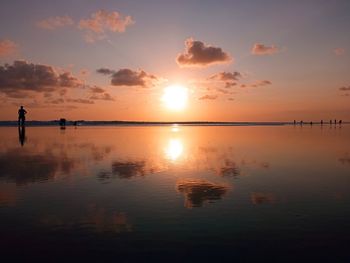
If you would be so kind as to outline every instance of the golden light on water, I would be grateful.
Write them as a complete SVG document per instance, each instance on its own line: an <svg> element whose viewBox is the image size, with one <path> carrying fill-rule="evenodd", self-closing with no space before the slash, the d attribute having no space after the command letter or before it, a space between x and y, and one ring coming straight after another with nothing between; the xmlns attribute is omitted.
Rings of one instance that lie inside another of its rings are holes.
<svg viewBox="0 0 350 263"><path fill-rule="evenodd" d="M175 161L182 155L183 151L183 144L181 140L179 139L170 139L167 146L165 150L166 158L172 161Z"/></svg>
<svg viewBox="0 0 350 263"><path fill-rule="evenodd" d="M185 87L181 85L172 85L165 88L161 99L165 106L169 109L175 111L180 111L186 108L188 101L188 89Z"/></svg>

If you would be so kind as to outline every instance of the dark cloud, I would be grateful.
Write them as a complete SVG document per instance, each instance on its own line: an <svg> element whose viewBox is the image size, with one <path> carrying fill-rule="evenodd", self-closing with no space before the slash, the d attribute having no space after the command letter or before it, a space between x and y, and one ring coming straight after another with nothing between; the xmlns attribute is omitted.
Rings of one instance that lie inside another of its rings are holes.
<svg viewBox="0 0 350 263"><path fill-rule="evenodd" d="M199 100L214 100L218 98L218 96L216 95L212 95L206 94L208 95L205 95L199 98Z"/></svg>
<svg viewBox="0 0 350 263"><path fill-rule="evenodd" d="M10 55L16 52L18 48L18 45L14 42L8 39L3 39L5 40L0 40L0 57L2 57Z"/></svg>
<svg viewBox="0 0 350 263"><path fill-rule="evenodd" d="M118 86L135 86L146 87L154 81L158 80L158 79L155 75L149 74L142 70L135 71L130 69L121 69L117 71L111 70L106 68L102 68L97 70L98 73L111 76L111 85Z"/></svg>
<svg viewBox="0 0 350 263"><path fill-rule="evenodd" d="M54 29L66 26L70 26L74 24L74 22L72 18L68 16L57 16L55 17L50 17L43 20L37 22L36 25L37 27L48 30L54 30Z"/></svg>
<svg viewBox="0 0 350 263"><path fill-rule="evenodd" d="M205 180L195 179L183 179L185 180L180 180L176 183L176 187L177 191L183 193L185 197L185 201L184 206L188 208L204 206L203 205L204 202L213 202L221 199L225 195L228 190L228 186L213 183Z"/></svg>
<svg viewBox="0 0 350 263"><path fill-rule="evenodd" d="M111 70L107 68L99 68L101 69L97 69L96 72L102 74L106 75L110 75L116 72L113 70Z"/></svg>
<svg viewBox="0 0 350 263"><path fill-rule="evenodd" d="M215 74L208 78L210 79L222 81L238 81L242 76L243 75L239 72L236 71L232 72L222 72Z"/></svg>
<svg viewBox="0 0 350 263"><path fill-rule="evenodd" d="M185 42L186 47L184 53L179 53L176 59L179 66L184 67L203 67L208 66L213 64L226 63L231 62L232 60L231 56L227 53L223 51L220 47L214 47L206 44L200 41L196 41L192 38L188 38Z"/></svg>
<svg viewBox="0 0 350 263"><path fill-rule="evenodd" d="M338 89L341 91L350 91L350 86L346 86L348 87L344 86Z"/></svg>
<svg viewBox="0 0 350 263"><path fill-rule="evenodd" d="M265 45L260 43L255 43L251 51L252 54L255 55L271 55L280 52L279 48L274 45L268 46Z"/></svg>
<svg viewBox="0 0 350 263"><path fill-rule="evenodd" d="M48 65L37 64L29 63L25 61L14 61L12 65L6 64L4 66L0 66L0 91L6 94L10 94L13 92L23 92L27 91L42 92L50 92L62 89L63 88L74 88L82 86L82 81L74 76L70 72L64 71L60 72L53 67Z"/></svg>

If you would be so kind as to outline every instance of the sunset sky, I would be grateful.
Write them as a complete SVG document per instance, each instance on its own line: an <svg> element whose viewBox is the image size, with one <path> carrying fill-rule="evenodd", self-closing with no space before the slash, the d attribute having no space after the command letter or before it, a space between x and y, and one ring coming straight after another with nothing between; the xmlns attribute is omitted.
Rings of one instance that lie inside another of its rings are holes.
<svg viewBox="0 0 350 263"><path fill-rule="evenodd" d="M177 0L125 0L25 1L13 0L0 2L0 120L16 120L18 106L24 105L28 112L27 120L50 120L60 118L94 120L188 121L275 121L337 119L350 120L350 0L271 1Z"/></svg>

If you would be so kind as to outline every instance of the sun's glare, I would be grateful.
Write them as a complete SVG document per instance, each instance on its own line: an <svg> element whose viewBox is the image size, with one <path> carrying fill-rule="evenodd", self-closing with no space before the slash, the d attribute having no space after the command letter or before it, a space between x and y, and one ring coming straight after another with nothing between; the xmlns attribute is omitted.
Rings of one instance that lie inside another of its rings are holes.
<svg viewBox="0 0 350 263"><path fill-rule="evenodd" d="M188 89L185 87L181 85L172 85L165 88L164 91L163 95L161 99L164 104L167 108L171 110L178 111L182 110L187 107L188 95Z"/></svg>
<svg viewBox="0 0 350 263"><path fill-rule="evenodd" d="M170 139L165 151L168 160L175 161L182 155L183 151L183 145L181 140L179 139Z"/></svg>

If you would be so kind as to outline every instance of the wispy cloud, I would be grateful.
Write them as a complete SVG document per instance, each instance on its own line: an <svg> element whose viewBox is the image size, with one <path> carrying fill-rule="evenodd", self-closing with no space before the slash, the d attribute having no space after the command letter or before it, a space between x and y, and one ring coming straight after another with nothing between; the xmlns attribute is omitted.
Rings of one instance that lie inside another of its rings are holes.
<svg viewBox="0 0 350 263"><path fill-rule="evenodd" d="M242 74L240 72L236 71L232 72L221 72L213 75L208 78L211 79L223 81L238 81L242 76Z"/></svg>
<svg viewBox="0 0 350 263"><path fill-rule="evenodd" d="M120 33L125 31L127 27L135 23L131 16L125 16L118 12L114 11L110 12L105 10L100 10L90 15L89 19L81 19L79 22L78 28L85 31L85 40L88 42L93 42L97 40L106 38L106 32Z"/></svg>
<svg viewBox="0 0 350 263"><path fill-rule="evenodd" d="M346 52L347 51L343 48L335 48L334 50L333 48L333 53L337 56L341 56L345 54Z"/></svg>
<svg viewBox="0 0 350 263"><path fill-rule="evenodd" d="M197 99L202 100L214 100L218 98L218 96L216 95L211 95L207 94L207 95L202 96Z"/></svg>
<svg viewBox="0 0 350 263"><path fill-rule="evenodd" d="M36 26L42 29L48 30L52 30L63 27L68 26L70 26L74 25L74 20L70 17L66 15L67 16L59 16L51 17L41 20L36 23Z"/></svg>
<svg viewBox="0 0 350 263"><path fill-rule="evenodd" d="M251 48L251 53L254 55L271 55L280 52L280 49L274 45L269 46L259 43L255 43L252 49Z"/></svg>
<svg viewBox="0 0 350 263"><path fill-rule="evenodd" d="M0 40L0 57L4 57L12 54L16 52L18 48L18 45L14 42L8 39L3 39L5 40Z"/></svg>
<svg viewBox="0 0 350 263"><path fill-rule="evenodd" d="M216 47L208 45L200 41L197 41L192 38L190 38L185 41L185 51L177 55L176 61L180 67L205 67L210 65L224 63L228 63L233 60L229 54L223 51L220 47Z"/></svg>

